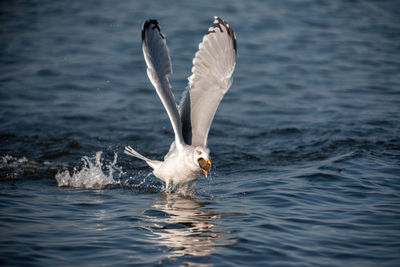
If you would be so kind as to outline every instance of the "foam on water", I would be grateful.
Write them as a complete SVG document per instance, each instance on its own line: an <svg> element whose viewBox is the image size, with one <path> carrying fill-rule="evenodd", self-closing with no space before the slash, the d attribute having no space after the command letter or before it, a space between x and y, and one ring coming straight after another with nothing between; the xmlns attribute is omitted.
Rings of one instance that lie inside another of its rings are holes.
<svg viewBox="0 0 400 267"><path fill-rule="evenodd" d="M97 152L95 157L91 158L84 156L82 159L83 165L82 169L78 170L75 167L72 176L68 170L61 172L57 173L55 176L58 186L67 186L79 188L89 188L98 189L103 188L110 185L116 185L120 184L120 179L123 173L122 168L117 166L117 159L118 157L116 153L114 153L114 158L113 162L107 163L102 162L101 157L102 151Z"/></svg>
<svg viewBox="0 0 400 267"><path fill-rule="evenodd" d="M19 158L14 156L8 155L4 155L0 160L0 178L14 179L18 179L24 177L34 176L36 175L41 176L45 176L49 175L53 176L59 168L66 168L63 164L58 162L44 161L43 162L31 160L24 156Z"/></svg>

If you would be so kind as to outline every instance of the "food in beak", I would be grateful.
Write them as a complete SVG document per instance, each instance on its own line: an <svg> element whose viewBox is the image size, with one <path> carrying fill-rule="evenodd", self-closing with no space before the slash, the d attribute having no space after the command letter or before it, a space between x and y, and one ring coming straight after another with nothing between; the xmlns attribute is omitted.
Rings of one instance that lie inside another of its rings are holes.
<svg viewBox="0 0 400 267"><path fill-rule="evenodd" d="M211 169L211 164L210 159L204 160L206 159L200 158L198 161L198 163L200 167L207 178L208 171L209 172Z"/></svg>

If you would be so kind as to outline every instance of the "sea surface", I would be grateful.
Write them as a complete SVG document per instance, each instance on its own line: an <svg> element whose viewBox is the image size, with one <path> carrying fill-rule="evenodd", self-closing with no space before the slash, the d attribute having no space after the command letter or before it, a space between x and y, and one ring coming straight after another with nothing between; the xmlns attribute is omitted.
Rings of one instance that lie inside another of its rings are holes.
<svg viewBox="0 0 400 267"><path fill-rule="evenodd" d="M0 266L311 266L400 266L400 6L398 1L305 1L255 1L241 0L169 1L60 1L40 0L36 1L0 1ZM170 50L174 72L170 79L177 102L186 86L194 55L203 36L212 24L215 14L226 20L236 32L238 52L233 85L220 104L208 139L213 167L210 177L199 177L185 194L164 192L164 184L154 177L146 163L123 154L123 146L130 145L149 158L162 159L173 140L173 131L165 111L147 76L141 46L141 25L149 18L158 19Z"/></svg>

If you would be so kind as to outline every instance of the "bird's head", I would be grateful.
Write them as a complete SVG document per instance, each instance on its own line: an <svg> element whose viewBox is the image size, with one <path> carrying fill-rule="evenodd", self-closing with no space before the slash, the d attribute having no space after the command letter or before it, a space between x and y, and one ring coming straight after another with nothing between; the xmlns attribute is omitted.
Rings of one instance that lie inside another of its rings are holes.
<svg viewBox="0 0 400 267"><path fill-rule="evenodd" d="M211 169L211 162L209 158L209 149L204 147L196 147L194 151L194 158L196 163L201 169L207 178L208 171L209 172Z"/></svg>

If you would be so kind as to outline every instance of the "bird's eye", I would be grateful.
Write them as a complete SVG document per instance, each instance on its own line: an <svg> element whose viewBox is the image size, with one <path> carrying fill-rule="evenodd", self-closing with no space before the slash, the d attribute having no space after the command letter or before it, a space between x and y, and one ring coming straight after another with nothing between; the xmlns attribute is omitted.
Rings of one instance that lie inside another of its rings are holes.
<svg viewBox="0 0 400 267"><path fill-rule="evenodd" d="M201 155L201 152L200 151L196 151L198 155Z"/></svg>

